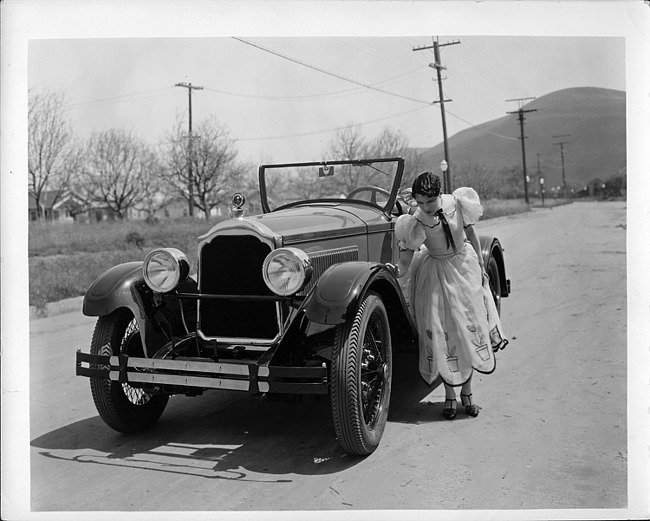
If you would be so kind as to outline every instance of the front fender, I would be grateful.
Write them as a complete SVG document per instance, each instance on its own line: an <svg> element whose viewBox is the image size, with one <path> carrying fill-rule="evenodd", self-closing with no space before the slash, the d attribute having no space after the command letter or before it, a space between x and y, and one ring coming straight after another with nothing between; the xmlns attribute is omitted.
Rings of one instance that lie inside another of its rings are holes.
<svg viewBox="0 0 650 521"><path fill-rule="evenodd" d="M88 316L105 316L122 307L130 308L136 318L144 313L143 293L148 289L145 284L142 272L142 261L125 263L114 266L103 273L91 284L84 296L82 312Z"/></svg>
<svg viewBox="0 0 650 521"><path fill-rule="evenodd" d="M304 306L307 318L311 321L323 324L337 324L345 322L348 317L350 306L358 300L367 282L374 272L378 270L380 265L375 263L359 262L347 262L336 264L325 271L316 284Z"/></svg>
<svg viewBox="0 0 650 521"><path fill-rule="evenodd" d="M329 325L341 324L353 318L362 300L370 289L377 291L385 301L391 322L400 323L408 328L412 335L416 335L416 329L398 282L392 273L384 265L379 263L358 261L336 264L325 271L318 281L304 305L306 317L313 322Z"/></svg>
<svg viewBox="0 0 650 521"><path fill-rule="evenodd" d="M158 348L168 342L173 334L173 327L170 323L176 316L180 322L180 314L184 312L179 307L178 302L164 305L157 308L153 298L154 292L146 285L142 272L142 262L129 262L112 267L99 276L88 289L84 297L82 311L85 316L106 316L118 309L125 308L129 309L137 321L146 357L156 352ZM189 277L182 287L187 291L196 291L196 283ZM195 313L195 305L190 305L185 312ZM161 322L167 325L166 329L162 327Z"/></svg>
<svg viewBox="0 0 650 521"><path fill-rule="evenodd" d="M85 316L106 316L120 308L128 308L134 316L138 324L145 354L155 351L154 344L163 344L168 340L166 335L155 321L150 319L153 309L152 291L146 286L142 272L142 261L125 263L114 266L103 273L91 284L84 297L82 311Z"/></svg>

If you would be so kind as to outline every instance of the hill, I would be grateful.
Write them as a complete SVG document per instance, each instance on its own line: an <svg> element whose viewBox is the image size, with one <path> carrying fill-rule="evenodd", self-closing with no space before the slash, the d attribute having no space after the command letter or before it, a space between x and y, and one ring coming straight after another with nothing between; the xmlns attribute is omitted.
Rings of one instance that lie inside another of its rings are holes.
<svg viewBox="0 0 650 521"><path fill-rule="evenodd" d="M525 114L525 142L527 171L532 181L537 182L537 154L539 154L540 170L547 187L562 185L562 166L560 145L554 144L564 140L564 161L567 186L580 189L593 178L606 179L626 168L626 92L599 88L583 87L560 90L543 96L525 105L524 110L537 110ZM522 157L519 122L517 114L511 114L460 132L449 138L449 155L452 162L462 160L481 164L495 172L513 167L522 169ZM423 153L424 165L438 165L443 157L443 143L429 149L418 149ZM551 136L570 134L560 139ZM518 108L513 102L511 110L515 112Z"/></svg>

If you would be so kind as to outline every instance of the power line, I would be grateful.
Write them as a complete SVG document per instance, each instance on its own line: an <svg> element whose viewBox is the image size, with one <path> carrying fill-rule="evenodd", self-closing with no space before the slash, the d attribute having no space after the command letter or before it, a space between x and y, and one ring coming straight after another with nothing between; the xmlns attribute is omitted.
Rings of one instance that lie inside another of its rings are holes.
<svg viewBox="0 0 650 521"><path fill-rule="evenodd" d="M328 93L297 96L272 96L266 95L244 94L243 93L226 91L209 87L205 87L205 90L221 94L238 97L247 98L272 100L276 101L299 100L321 99L337 97L350 94L362 92L364 89L357 88L338 91Z"/></svg>
<svg viewBox="0 0 650 521"><path fill-rule="evenodd" d="M526 90L519 85L505 70L493 56L484 43L480 41L475 41L479 56L482 53L484 61L491 66L487 68L492 72L494 72L499 79L504 81L510 85L515 90L521 92L526 92Z"/></svg>
<svg viewBox="0 0 650 521"><path fill-rule="evenodd" d="M347 89L327 93L291 96L276 96L249 94L245 94L237 92L226 91L205 86L205 90L221 94L246 98L274 100L276 101L295 100L304 100L333 98L351 94L359 93L365 91L367 87ZM416 69L380 81L375 84L371 85L371 87L382 84L393 82L405 76L412 74L417 71L426 68L421 66Z"/></svg>
<svg viewBox="0 0 650 521"><path fill-rule="evenodd" d="M287 60L338 79L361 86L367 89L379 92L388 95L415 102L429 105L429 102L405 96L399 94L374 87L371 85L362 83L329 71L283 54L276 51L250 41L237 37L231 37L234 39L243 43L254 47Z"/></svg>
<svg viewBox="0 0 650 521"><path fill-rule="evenodd" d="M387 57L391 59L392 62L398 64L403 67L405 63L417 65L418 61L414 59L408 54L396 53L392 50L396 48L395 46L381 47L374 45L375 40L372 38L364 37L362 38L354 38L352 39L358 43L376 50L379 52L372 54L385 63Z"/></svg>
<svg viewBox="0 0 650 521"><path fill-rule="evenodd" d="M237 141L257 141L292 138L327 133L339 130L346 128L346 125L334 128L288 135L252 138L241 138ZM417 107L417 108L406 111L381 118L358 123L359 126L363 126L408 114L414 112L424 110L430 107Z"/></svg>
<svg viewBox="0 0 650 521"><path fill-rule="evenodd" d="M103 98L70 104L64 105L62 108L65 110L85 106L96 104L100 104L115 101L121 100L132 101L137 101L141 99L145 99L150 96L142 97L130 100L125 98L131 98L135 96L141 96L146 94L150 94L167 90L169 90L173 87L164 87L162 88L152 89L150 90L116 96L111 97L107 98Z"/></svg>
<svg viewBox="0 0 650 521"><path fill-rule="evenodd" d="M457 115L448 109L445 111L450 115L463 122L469 125L477 131L492 135L501 138L509 140L517 140L520 138L515 138L508 136L506 136L481 128L475 124Z"/></svg>

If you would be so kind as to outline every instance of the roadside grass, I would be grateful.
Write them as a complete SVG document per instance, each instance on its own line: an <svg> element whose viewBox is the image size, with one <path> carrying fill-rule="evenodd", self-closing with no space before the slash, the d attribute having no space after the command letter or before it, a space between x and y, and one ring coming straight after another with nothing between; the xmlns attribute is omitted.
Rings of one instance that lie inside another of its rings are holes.
<svg viewBox="0 0 650 521"><path fill-rule="evenodd" d="M202 220L181 219L177 220L164 220L150 224L144 221L122 221L87 224L30 223L28 244L29 260L29 304L44 313L48 303L82 295L97 277L112 266L129 261L141 261L151 249L158 247L174 247L186 253L193 273L197 270L198 237L208 231L217 221L206 222ZM530 207L520 200L487 200L483 202L485 211L483 219L487 219L529 211Z"/></svg>
<svg viewBox="0 0 650 521"><path fill-rule="evenodd" d="M28 243L29 261L29 305L43 311L48 303L72 297L83 295L92 282L102 273L116 264L132 261L141 261L151 249L158 247L175 247L187 255L192 271L196 271L197 261L198 237L209 230L217 221L206 221L183 219L171 221L166 220L153 224L138 221L106 222L91 224L30 223Z"/></svg>
<svg viewBox="0 0 650 521"><path fill-rule="evenodd" d="M530 206L522 200L514 199L490 199L488 200L480 201L484 209L484 213L480 220L483 220L521 213L530 211Z"/></svg>
<svg viewBox="0 0 650 521"><path fill-rule="evenodd" d="M545 198L543 205L541 198L530 198L530 206L533 208L551 208L568 204L570 204L575 200L569 199L557 198Z"/></svg>

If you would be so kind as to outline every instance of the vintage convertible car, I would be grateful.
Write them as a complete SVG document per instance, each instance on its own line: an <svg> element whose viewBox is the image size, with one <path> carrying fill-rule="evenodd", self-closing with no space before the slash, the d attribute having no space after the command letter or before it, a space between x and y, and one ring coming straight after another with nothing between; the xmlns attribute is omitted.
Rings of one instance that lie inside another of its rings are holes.
<svg viewBox="0 0 650 521"><path fill-rule="evenodd" d="M405 163L399 158L264 165L259 167L260 215L245 217L244 195L234 195L231 218L220 222L198 240L198 274L193 278L186 255L174 248L155 249L142 262L123 263L104 272L89 288L84 298L83 314L98 317L89 352L76 352L76 374L89 377L93 400L102 419L115 430L130 434L150 427L161 416L171 394L196 395L211 389L239 390L254 393L329 395L337 438L346 452L367 456L378 447L387 420L391 389L393 342L407 343L417 336L404 288L389 266L399 253L394 235L396 216L413 209L399 193ZM495 237L480 237L496 304L510 292L501 245Z"/></svg>

